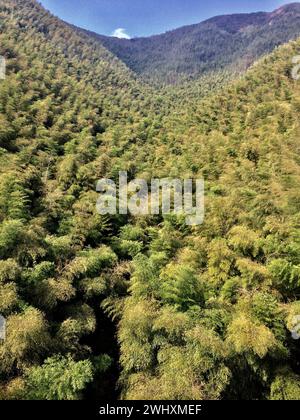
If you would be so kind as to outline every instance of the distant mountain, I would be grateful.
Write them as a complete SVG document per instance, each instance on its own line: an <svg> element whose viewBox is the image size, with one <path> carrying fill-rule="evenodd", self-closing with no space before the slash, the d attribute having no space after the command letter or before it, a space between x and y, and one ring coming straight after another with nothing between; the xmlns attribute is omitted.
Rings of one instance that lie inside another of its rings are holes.
<svg viewBox="0 0 300 420"><path fill-rule="evenodd" d="M152 80L157 80L161 82L173 83L184 78L194 78L209 72L232 66L237 70L243 70L253 63L259 57L270 52L277 46L297 38L300 34L300 3L293 3L284 6L270 13L262 12L247 14L235 14L215 17L198 24L183 27L163 34L144 38L135 38L130 40L104 36L89 32L93 37L125 63L136 73Z"/></svg>
<svg viewBox="0 0 300 420"><path fill-rule="evenodd" d="M300 310L300 83L292 77L292 58L300 52L300 38L277 49L237 80L212 93L215 85L223 84L222 74L213 83L208 74L196 82L161 89L143 84L115 57L98 42L51 15L36 0L0 0L0 55L6 59L6 75L0 82L0 313L6 320L5 340L0 340L0 400L86 400L90 401L149 400L300 400L300 347L296 337ZM96 187L98 179L109 179L118 183L119 171L127 171L128 180L144 179L150 187L151 179L205 179L205 220L201 226L188 226L182 214L151 215L99 214L96 207L99 197ZM225 34L241 34L243 22L238 17L215 18L213 25ZM289 9L283 8L270 16L270 27L278 28L282 15L288 22ZM282 33L290 28L283 18ZM252 32L251 25L243 29L245 33Z"/></svg>

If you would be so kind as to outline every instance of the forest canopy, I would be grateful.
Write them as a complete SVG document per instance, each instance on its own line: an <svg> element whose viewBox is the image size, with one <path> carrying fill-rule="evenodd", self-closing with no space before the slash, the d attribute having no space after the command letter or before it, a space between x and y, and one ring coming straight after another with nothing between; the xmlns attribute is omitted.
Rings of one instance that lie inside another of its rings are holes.
<svg viewBox="0 0 300 420"><path fill-rule="evenodd" d="M61 400L120 398L130 400L216 400L220 399L287 400L300 398L299 342L292 337L295 317L300 316L300 121L300 82L292 78L293 58L300 53L300 39L275 49L270 55L261 58L244 74L236 78L222 70L181 86L156 88L144 83L97 40L54 17L33 0L0 0L0 54L7 62L6 79L0 81L0 313L6 318L6 339L0 341L0 399ZM130 178L204 178L206 183L205 221L201 226L188 226L176 215L160 216L98 215L96 181L104 177L116 181L120 170L128 173Z"/></svg>

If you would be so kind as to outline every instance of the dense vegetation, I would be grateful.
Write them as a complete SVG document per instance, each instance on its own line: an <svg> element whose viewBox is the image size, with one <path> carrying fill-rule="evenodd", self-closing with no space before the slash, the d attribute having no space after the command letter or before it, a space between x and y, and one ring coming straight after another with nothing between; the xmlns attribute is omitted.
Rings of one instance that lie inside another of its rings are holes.
<svg viewBox="0 0 300 420"><path fill-rule="evenodd" d="M196 78L200 75L227 68L244 70L259 57L271 51L277 46L296 38L300 35L300 3L292 3L269 13L262 12L249 14L240 14L215 17L199 24L183 27L163 34L145 38L136 38L129 40L103 36L88 32L93 37L106 47L124 62L134 71L149 81L157 83L177 83L187 79Z"/></svg>
<svg viewBox="0 0 300 420"><path fill-rule="evenodd" d="M7 58L7 78L0 83L0 311L7 318L7 338L0 345L0 399L55 399L102 398L118 367L118 394L126 399L300 399L299 343L291 337L293 317L300 314L300 141L300 84L291 77L292 57L300 53L299 39L277 49L268 57L260 60L246 75L213 94L207 95L210 78L176 89L155 90L143 84L116 58L92 38L75 30L52 16L33 0L0 0L0 54ZM119 170L127 170L130 177L204 177L206 181L206 215L204 225L189 228L180 216L100 216L96 210L96 181L103 176L117 180ZM216 89L231 77L221 71L213 79Z"/></svg>

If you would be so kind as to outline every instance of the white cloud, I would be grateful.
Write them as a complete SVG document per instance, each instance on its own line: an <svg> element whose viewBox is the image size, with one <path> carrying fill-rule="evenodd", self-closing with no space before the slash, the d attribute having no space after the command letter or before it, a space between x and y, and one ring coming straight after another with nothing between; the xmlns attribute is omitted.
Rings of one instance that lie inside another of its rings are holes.
<svg viewBox="0 0 300 420"><path fill-rule="evenodd" d="M127 34L125 29L123 28L117 28L112 34L113 37L121 38L126 39L131 39L131 37Z"/></svg>

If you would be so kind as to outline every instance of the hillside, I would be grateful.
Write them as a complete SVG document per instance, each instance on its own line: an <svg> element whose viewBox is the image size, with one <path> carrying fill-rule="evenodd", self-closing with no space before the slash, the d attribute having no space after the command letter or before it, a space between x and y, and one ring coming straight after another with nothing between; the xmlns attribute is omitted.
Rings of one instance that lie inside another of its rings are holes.
<svg viewBox="0 0 300 420"><path fill-rule="evenodd" d="M7 320L6 340L0 342L0 400L61 400L92 399L97 401L115 399L194 400L213 399L286 400L300 398L299 343L291 337L295 318L300 314L300 158L300 83L291 77L292 58L300 52L300 39L282 46L258 62L239 80L232 81L216 93L209 92L209 79L200 96L195 83L192 97L189 90L157 90L141 83L127 67L91 37L80 33L47 12L34 0L0 0L0 54L7 59L7 76L0 84L0 312ZM96 181L104 177L117 181L119 171L128 171L129 178L204 178L206 183L206 212L204 224L191 228L180 215L154 216L98 215Z"/></svg>
<svg viewBox="0 0 300 420"><path fill-rule="evenodd" d="M180 28L163 34L145 38L135 38L130 40L108 37L89 32L98 41L114 54L136 73L153 82L175 83L182 80L198 77L203 74L228 67L243 70L253 63L259 57L270 52L277 46L296 38L300 35L300 3L292 3L270 13L263 12L247 14L240 14L215 17L201 23Z"/></svg>

